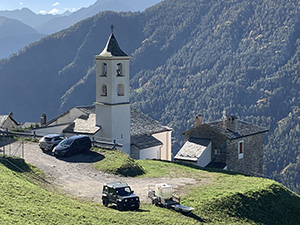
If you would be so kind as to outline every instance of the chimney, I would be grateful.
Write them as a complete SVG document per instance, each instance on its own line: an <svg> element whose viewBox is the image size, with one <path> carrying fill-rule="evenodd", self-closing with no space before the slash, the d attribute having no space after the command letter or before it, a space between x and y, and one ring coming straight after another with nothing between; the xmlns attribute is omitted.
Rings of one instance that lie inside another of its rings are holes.
<svg viewBox="0 0 300 225"><path fill-rule="evenodd" d="M46 123L46 114L42 114L41 119L40 117L40 122L41 126L44 126Z"/></svg>
<svg viewBox="0 0 300 225"><path fill-rule="evenodd" d="M226 125L227 129L228 129L233 132L237 133L238 131L238 118L236 116L232 115L228 117L226 121Z"/></svg>
<svg viewBox="0 0 300 225"><path fill-rule="evenodd" d="M202 125L202 115L198 114L200 115L196 115L195 118L195 120L194 127L198 127L198 126Z"/></svg>

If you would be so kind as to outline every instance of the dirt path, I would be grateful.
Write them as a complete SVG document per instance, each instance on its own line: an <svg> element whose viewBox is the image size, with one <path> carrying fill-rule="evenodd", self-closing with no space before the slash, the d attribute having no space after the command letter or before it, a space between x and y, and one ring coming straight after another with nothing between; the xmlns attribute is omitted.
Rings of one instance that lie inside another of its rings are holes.
<svg viewBox="0 0 300 225"><path fill-rule="evenodd" d="M87 198L96 202L101 202L101 193L103 184L108 182L121 181L128 183L138 196L139 195L142 202L151 202L147 197L148 186L158 183L165 183L172 184L174 189L177 190L181 189L186 185L196 185L200 182L192 178L187 178L183 177L179 178L170 178L166 177L160 178L129 178L108 174L98 171L91 167L91 163L101 160L101 155L95 152L91 152L87 154L81 154L64 159L59 159L40 150L37 143L24 143L24 157L26 161L36 166L47 174L47 180L48 180L55 185L60 187L64 192L80 197ZM20 143L12 143L12 149L19 144Z"/></svg>

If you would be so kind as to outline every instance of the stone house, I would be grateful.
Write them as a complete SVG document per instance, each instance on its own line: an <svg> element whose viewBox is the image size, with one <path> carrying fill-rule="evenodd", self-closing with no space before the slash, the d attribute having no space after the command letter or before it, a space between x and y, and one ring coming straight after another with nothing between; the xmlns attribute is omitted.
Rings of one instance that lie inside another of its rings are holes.
<svg viewBox="0 0 300 225"><path fill-rule="evenodd" d="M10 115L0 115L0 130L3 130L4 131L8 129L9 130L13 128L15 128L19 126L20 125L13 117L13 113L8 114Z"/></svg>
<svg viewBox="0 0 300 225"><path fill-rule="evenodd" d="M264 133L268 131L267 129L256 125L250 124L240 120L236 116L231 116L223 120L202 124L202 118L198 116L195 123L195 127L184 132L185 144L175 156L175 160L193 163L203 167L209 167L225 169L238 172L249 175L259 176L263 174L263 145Z"/></svg>

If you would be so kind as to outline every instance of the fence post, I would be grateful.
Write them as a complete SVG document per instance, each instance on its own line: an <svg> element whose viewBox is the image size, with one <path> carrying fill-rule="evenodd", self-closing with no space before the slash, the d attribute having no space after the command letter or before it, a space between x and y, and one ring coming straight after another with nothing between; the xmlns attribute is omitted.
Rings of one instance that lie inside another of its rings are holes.
<svg viewBox="0 0 300 225"><path fill-rule="evenodd" d="M116 148L116 140L114 138L113 142L114 146L113 147L114 151Z"/></svg>
<svg viewBox="0 0 300 225"><path fill-rule="evenodd" d="M24 141L22 141L22 157L24 160Z"/></svg>

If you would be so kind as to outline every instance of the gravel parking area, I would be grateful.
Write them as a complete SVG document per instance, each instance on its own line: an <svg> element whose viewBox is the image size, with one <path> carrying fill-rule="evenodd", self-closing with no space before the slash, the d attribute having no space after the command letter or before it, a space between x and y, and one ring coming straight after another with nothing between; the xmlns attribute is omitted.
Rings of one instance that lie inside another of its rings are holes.
<svg viewBox="0 0 300 225"><path fill-rule="evenodd" d="M102 156L96 152L90 151L89 153L76 155L68 158L57 158L44 152L39 148L37 143L24 143L24 158L26 162L34 165L46 173L48 181L65 192L75 196L88 199L97 202L101 202L101 197L102 187L104 183L116 181L121 181L129 184L136 194L139 195L142 202L149 202L151 201L147 198L148 186L158 183L165 183L172 184L174 189L181 190L186 185L195 185L199 184L199 179L197 182L195 179L182 177L180 178L171 178L167 177L159 178L136 178L124 177L105 173L98 171L91 166L93 163L101 160ZM13 149L20 145L18 142L12 144L11 148Z"/></svg>

